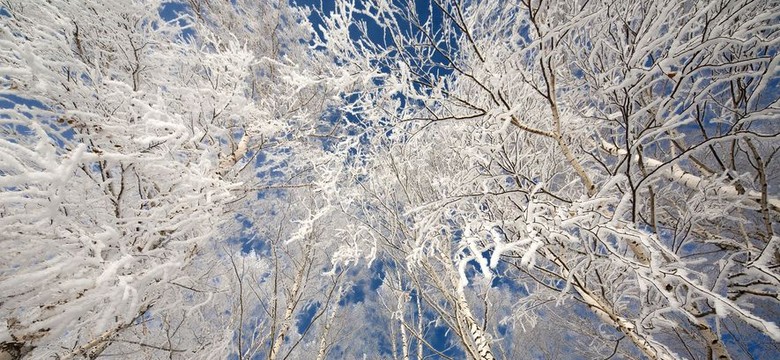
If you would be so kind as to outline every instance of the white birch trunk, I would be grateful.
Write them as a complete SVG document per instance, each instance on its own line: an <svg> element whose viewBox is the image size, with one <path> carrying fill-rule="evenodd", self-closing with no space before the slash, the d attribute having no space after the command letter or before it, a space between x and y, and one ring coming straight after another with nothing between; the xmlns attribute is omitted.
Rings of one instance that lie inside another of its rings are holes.
<svg viewBox="0 0 780 360"><path fill-rule="evenodd" d="M333 310L329 315L328 319L323 330L323 332L320 338L320 341L318 353L317 360L324 360L327 353L327 337L329 333L330 329L335 318L336 310ZM339 289L339 293L342 291Z"/></svg>
<svg viewBox="0 0 780 360"><path fill-rule="evenodd" d="M607 305L596 296L592 295L589 290L579 285L576 275L572 277L571 285L580 296L585 304L601 318L605 322L615 327L628 337L639 349L646 356L652 360L672 360L677 358L662 346L657 346L638 334L635 330L635 326L633 322L617 314L611 307ZM551 253L547 252L547 257L561 269L561 276L569 279L571 275L568 269L558 257Z"/></svg>
<svg viewBox="0 0 780 360"><path fill-rule="evenodd" d="M287 304L285 312L279 332L273 343L268 359L271 360L277 360L279 352L290 327L293 315L297 302L298 297L306 267L303 264L296 275L295 281L287 299Z"/></svg>
<svg viewBox="0 0 780 360"><path fill-rule="evenodd" d="M458 320L464 323L469 331L472 340L476 346L480 360L495 360L489 345L487 335L483 329L477 324L469 305L465 297L465 294L462 287L457 287L457 314Z"/></svg>
<svg viewBox="0 0 780 360"><path fill-rule="evenodd" d="M249 136L248 134L244 133L238 143L235 150L229 155L224 158L220 161L218 172L220 176L223 176L229 172L238 162L241 159L245 156L248 150Z"/></svg>

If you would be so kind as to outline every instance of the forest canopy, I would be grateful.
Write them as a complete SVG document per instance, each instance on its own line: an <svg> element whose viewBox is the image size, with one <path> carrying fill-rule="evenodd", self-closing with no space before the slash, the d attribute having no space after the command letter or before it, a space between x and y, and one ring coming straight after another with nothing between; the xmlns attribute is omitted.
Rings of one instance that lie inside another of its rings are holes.
<svg viewBox="0 0 780 360"><path fill-rule="evenodd" d="M774 359L780 352L780 86L780 2L773 0L307 0L303 1L203 0L1 0L0 15L0 360L106 358L161 359Z"/></svg>

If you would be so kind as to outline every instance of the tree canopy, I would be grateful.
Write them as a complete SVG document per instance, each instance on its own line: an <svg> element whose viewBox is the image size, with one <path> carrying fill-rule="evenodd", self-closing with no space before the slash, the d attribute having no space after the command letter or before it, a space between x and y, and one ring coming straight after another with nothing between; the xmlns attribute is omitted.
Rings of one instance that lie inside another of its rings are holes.
<svg viewBox="0 0 780 360"><path fill-rule="evenodd" d="M343 0L329 1L7 0L0 3L0 322L0 359L147 358L259 359L446 358L503 359L772 359L780 352L780 166L777 159L780 146L780 2L741 0L544 1L540 0Z"/></svg>

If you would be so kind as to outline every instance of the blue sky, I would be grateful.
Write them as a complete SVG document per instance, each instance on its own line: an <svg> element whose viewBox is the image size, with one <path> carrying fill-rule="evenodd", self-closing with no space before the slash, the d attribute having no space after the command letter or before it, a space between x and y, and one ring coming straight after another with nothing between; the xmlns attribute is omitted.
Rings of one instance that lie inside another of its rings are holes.
<svg viewBox="0 0 780 360"><path fill-rule="evenodd" d="M353 273L364 272L350 287L345 296L335 306L345 307L374 301L387 271L395 265L389 260L381 259L376 261L370 267L351 269ZM266 225L253 223L247 215L237 214L235 220L243 230L241 236L225 240L241 248L242 253L247 254L253 251L259 254L268 254L269 245L255 234L255 227ZM436 349L456 358L465 355L455 348L450 347L454 337L445 327L438 325L430 325L427 339ZM527 289L520 283L512 278L501 276L507 270L505 264L500 264L496 270L497 275L493 279L491 287L507 289L521 297L528 294ZM732 342L737 337L756 337L754 341L747 341L749 347L745 351L758 358L762 358L767 349L765 338L749 330L739 335L724 334L725 341ZM295 328L299 333L305 330L322 305L319 301L314 303L304 304L296 319ZM44 107L40 102L22 98L9 94L0 94L0 109L7 109L17 106L34 108ZM434 27L441 25L443 17L440 11L434 8L433 14L428 11L427 1L415 0L416 7L423 20L432 17L432 23ZM180 13L188 11L185 3L171 2L163 5L160 9L160 15L167 20L174 20ZM284 161L274 164L266 163L266 156L262 153L257 159L257 167L273 165L266 171L258 173L258 177L271 181L281 173L275 173L272 166L285 167ZM311 6L321 10L326 14L334 9L334 1L300 0L295 3L304 6ZM377 26L369 26L369 38L378 44L386 41L385 36ZM327 121L344 121L353 123L363 121L351 114L335 113ZM571 311L595 323L599 321L583 307L576 307ZM257 194L258 198L286 196L284 190L268 190ZM377 339L377 345L380 353L389 353L390 349L388 341ZM467 273L470 278L479 277L477 263L473 261ZM423 316L426 321L434 321L437 315L429 310L423 309ZM433 53L431 60L440 64L445 61L441 54ZM313 22L315 30L322 21L318 16L312 15L309 19ZM195 35L192 29L186 29L181 33L184 39ZM505 335L509 328L502 324L497 335ZM443 69L434 65L427 68L432 72L441 72ZM461 230L453 229L453 241L459 238ZM17 130L22 134L30 130L20 125ZM771 87L777 85L780 79L775 79L770 82ZM376 319L353 319L357 322L371 321ZM412 302L420 295L412 291ZM412 317L416 317L420 309L415 308ZM186 26L185 20L179 20L179 25ZM72 132L65 132L65 136L73 136ZM328 142L323 142L322 147L329 147ZM256 316L262 316L261 311L255 311ZM0 9L0 16L4 16L4 10ZM426 349L426 354L433 355L431 351ZM727 321L724 326L729 326ZM737 324L732 324L735 329ZM483 254L489 257L489 253Z"/></svg>

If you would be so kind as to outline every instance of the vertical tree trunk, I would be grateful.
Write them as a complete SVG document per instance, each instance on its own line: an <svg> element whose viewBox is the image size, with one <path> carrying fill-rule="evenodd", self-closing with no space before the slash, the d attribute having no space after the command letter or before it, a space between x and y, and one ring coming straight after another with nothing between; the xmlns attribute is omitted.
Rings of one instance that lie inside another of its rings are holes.
<svg viewBox="0 0 780 360"><path fill-rule="evenodd" d="M306 271L306 264L301 264L296 276L293 286L288 296L286 310L278 333L273 343L268 359L271 360L276 360L280 350L291 324L293 313L297 305L299 294L303 280L304 275Z"/></svg>
<svg viewBox="0 0 780 360"><path fill-rule="evenodd" d="M336 310L334 309L330 314L324 328L321 336L320 337L320 341L318 353L317 360L324 360L327 353L327 337L329 333L330 329L335 318ZM341 292L341 289L338 289L339 293Z"/></svg>

